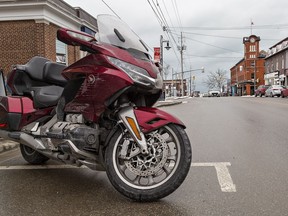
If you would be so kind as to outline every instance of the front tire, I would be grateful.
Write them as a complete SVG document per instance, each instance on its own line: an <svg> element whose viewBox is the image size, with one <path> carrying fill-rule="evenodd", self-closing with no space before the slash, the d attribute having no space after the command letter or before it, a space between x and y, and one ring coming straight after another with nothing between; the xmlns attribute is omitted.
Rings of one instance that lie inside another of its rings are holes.
<svg viewBox="0 0 288 216"><path fill-rule="evenodd" d="M40 165L46 162L49 158L41 154L35 150L29 147L22 144L20 144L20 150L23 158L29 163L35 165Z"/></svg>
<svg viewBox="0 0 288 216"><path fill-rule="evenodd" d="M133 200L144 202L158 200L170 194L178 188L187 176L191 165L192 153L191 146L187 135L182 127L173 124L169 124L149 133L145 135L147 142L149 153L149 155L135 154L138 148L136 144L127 132L123 133L120 129L114 134L110 141L105 153L105 158L107 175L115 189L125 196Z"/></svg>

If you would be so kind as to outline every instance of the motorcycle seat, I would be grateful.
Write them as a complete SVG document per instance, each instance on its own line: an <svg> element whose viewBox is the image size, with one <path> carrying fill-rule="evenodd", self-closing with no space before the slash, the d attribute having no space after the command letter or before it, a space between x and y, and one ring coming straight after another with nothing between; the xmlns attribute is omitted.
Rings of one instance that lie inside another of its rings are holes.
<svg viewBox="0 0 288 216"><path fill-rule="evenodd" d="M46 62L44 65L44 70L43 68L44 73L43 76L45 81L56 85L63 86L63 87L67 84L67 80L61 75L62 70L66 68L66 66L58 63L52 62Z"/></svg>
<svg viewBox="0 0 288 216"><path fill-rule="evenodd" d="M37 56L36 56L31 59L30 60L29 62L24 65L18 65L16 66L18 70L19 69L25 71L31 78L35 80L42 81L44 80L44 64L45 66L46 62L49 62L49 60L45 58Z"/></svg>
<svg viewBox="0 0 288 216"><path fill-rule="evenodd" d="M34 106L36 108L44 108L56 105L62 93L67 81L61 74L62 70L66 68L66 66L58 63L53 62L43 57L35 56L25 65L16 65L16 75L13 83L16 95L25 95L29 96L33 98Z"/></svg>
<svg viewBox="0 0 288 216"><path fill-rule="evenodd" d="M54 86L35 87L31 87L31 91L33 95L34 107L37 108L43 108L47 107L54 106L56 105L59 99L62 94L64 88L63 87L52 85Z"/></svg>
<svg viewBox="0 0 288 216"><path fill-rule="evenodd" d="M24 71L34 80L42 81L46 83L64 86L66 85L67 81L61 74L62 70L66 68L66 65L61 64L53 62L45 58L37 56L35 56L25 65L17 65L16 67L19 69Z"/></svg>

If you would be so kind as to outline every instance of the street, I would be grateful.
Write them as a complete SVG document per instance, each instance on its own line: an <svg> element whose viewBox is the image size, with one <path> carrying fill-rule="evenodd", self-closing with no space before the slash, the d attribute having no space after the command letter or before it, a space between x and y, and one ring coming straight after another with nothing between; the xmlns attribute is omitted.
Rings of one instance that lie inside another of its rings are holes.
<svg viewBox="0 0 288 216"><path fill-rule="evenodd" d="M192 166L186 179L179 189L167 197L157 202L149 203L138 203L130 201L114 190L104 172L97 172L84 168L72 168L49 161L46 166L30 166L22 159L19 149L0 154L0 216L19 215L84 215L170 215L268 215L287 215L288 186L287 182L288 176L288 146L287 125L288 99L276 98L232 97L221 97L219 98L189 98L184 100L182 104L164 107L162 109L176 116L186 124L193 151Z"/></svg>

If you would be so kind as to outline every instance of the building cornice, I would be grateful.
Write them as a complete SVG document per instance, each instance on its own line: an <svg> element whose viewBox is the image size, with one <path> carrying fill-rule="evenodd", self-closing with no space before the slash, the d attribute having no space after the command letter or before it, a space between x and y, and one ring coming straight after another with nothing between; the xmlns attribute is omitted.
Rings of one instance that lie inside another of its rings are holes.
<svg viewBox="0 0 288 216"><path fill-rule="evenodd" d="M52 23L60 27L69 28L79 30L82 25L84 25L95 31L96 31L96 27L85 20L78 17L74 14L64 8L57 5L54 1L46 0L35 1L29 0L24 1L4 2L0 1L0 21L5 21L34 20L37 22L41 21L47 24Z"/></svg>

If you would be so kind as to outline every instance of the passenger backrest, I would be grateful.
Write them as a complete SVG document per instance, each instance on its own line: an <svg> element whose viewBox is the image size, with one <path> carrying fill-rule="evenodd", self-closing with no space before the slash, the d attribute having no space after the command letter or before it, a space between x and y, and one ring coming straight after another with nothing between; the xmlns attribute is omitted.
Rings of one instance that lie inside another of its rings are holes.
<svg viewBox="0 0 288 216"><path fill-rule="evenodd" d="M41 81L45 80L44 79L44 66L46 62L49 62L49 60L45 58L37 56L36 56L31 59L30 60L25 66L25 70L28 75L33 79Z"/></svg>
<svg viewBox="0 0 288 216"><path fill-rule="evenodd" d="M56 85L63 86L63 87L66 85L67 81L61 74L61 73L66 67L67 66L58 63L50 62L46 62L44 66L43 72L44 71L43 75L45 82L51 83Z"/></svg>

